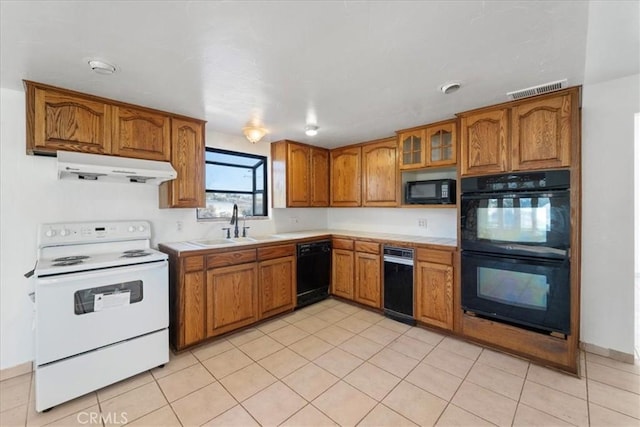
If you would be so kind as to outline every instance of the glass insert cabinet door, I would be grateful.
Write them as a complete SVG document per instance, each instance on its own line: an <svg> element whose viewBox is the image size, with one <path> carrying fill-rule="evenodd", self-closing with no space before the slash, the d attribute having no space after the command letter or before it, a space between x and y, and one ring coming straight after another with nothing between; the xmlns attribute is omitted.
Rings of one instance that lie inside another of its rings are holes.
<svg viewBox="0 0 640 427"><path fill-rule="evenodd" d="M400 137L401 159L401 168L417 168L424 167L425 160L423 143L424 141L424 133L421 129L417 131L401 133Z"/></svg>
<svg viewBox="0 0 640 427"><path fill-rule="evenodd" d="M427 126L399 131L400 167L403 170L445 166L455 166L457 161L456 148L456 121L452 120Z"/></svg>
<svg viewBox="0 0 640 427"><path fill-rule="evenodd" d="M426 132L427 143L429 148L428 162L427 163L429 166L456 165L456 152L455 123L450 123L448 124L427 129Z"/></svg>

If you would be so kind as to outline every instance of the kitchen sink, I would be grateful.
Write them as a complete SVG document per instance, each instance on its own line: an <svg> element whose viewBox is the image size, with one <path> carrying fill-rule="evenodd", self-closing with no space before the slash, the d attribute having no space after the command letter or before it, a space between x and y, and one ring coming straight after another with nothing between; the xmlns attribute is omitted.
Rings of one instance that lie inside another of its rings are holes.
<svg viewBox="0 0 640 427"><path fill-rule="evenodd" d="M229 238L207 239L191 241L187 242L193 245L207 247L226 245L240 243L260 242L262 241L277 240L283 238L283 236L273 235L261 235L263 236L245 237Z"/></svg>
<svg viewBox="0 0 640 427"><path fill-rule="evenodd" d="M234 243L251 242L257 241L255 240L257 239L250 237L238 237L234 238L226 239L227 240Z"/></svg>
<svg viewBox="0 0 640 427"><path fill-rule="evenodd" d="M208 239L206 240L202 240L192 241L188 242L195 245L204 246L214 246L231 244L236 243L234 240L230 239Z"/></svg>

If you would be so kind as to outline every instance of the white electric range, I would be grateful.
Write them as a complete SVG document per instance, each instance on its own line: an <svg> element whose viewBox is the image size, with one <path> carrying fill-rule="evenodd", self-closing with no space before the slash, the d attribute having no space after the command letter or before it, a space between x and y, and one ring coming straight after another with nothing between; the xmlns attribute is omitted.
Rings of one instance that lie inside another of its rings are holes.
<svg viewBox="0 0 640 427"><path fill-rule="evenodd" d="M36 411L44 411L61 403L168 362L169 358L168 329L168 263L166 254L150 248L151 229L148 221L107 221L95 222L44 224L38 228L38 260L33 273L35 284L35 363Z"/></svg>

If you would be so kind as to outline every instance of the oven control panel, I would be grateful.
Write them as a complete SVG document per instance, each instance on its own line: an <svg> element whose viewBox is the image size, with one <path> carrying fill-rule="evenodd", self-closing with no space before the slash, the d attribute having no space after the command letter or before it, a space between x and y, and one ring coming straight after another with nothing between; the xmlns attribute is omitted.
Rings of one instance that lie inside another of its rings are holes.
<svg viewBox="0 0 640 427"><path fill-rule="evenodd" d="M151 238L151 227L148 221L114 221L92 222L58 223L40 224L38 231L38 237L39 247L74 244L93 243L104 241L142 240Z"/></svg>

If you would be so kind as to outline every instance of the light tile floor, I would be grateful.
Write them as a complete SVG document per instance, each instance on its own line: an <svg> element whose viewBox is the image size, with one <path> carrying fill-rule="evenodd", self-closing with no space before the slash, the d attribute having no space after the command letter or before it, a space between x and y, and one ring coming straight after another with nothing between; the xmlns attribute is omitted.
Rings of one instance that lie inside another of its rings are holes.
<svg viewBox="0 0 640 427"><path fill-rule="evenodd" d="M378 314L334 299L330 299L177 355L163 368L153 370L58 406L46 413L35 413L32 373L0 382L0 426L76 425L193 426L309 426L512 425L603 425L640 426L640 366L626 364L588 353L581 355L581 379L428 330L397 323Z"/></svg>

